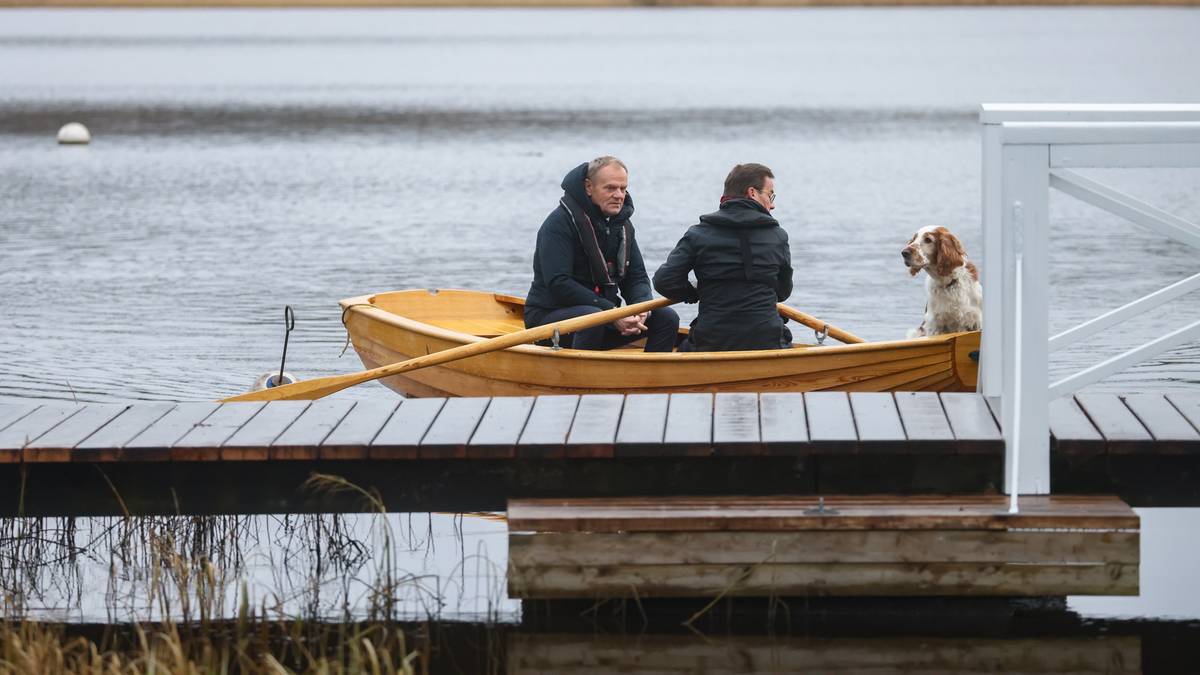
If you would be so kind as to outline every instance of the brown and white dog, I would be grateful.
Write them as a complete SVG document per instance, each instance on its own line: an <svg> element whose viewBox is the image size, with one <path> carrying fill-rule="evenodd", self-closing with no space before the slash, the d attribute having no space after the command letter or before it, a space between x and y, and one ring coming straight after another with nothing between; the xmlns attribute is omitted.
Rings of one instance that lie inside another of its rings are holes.
<svg viewBox="0 0 1200 675"><path fill-rule="evenodd" d="M918 231L902 251L902 259L913 277L923 269L927 272L926 286L927 302L923 321L920 327L909 331L908 338L982 329L982 293L977 267L967 259L965 251L959 239L944 227L928 226Z"/></svg>

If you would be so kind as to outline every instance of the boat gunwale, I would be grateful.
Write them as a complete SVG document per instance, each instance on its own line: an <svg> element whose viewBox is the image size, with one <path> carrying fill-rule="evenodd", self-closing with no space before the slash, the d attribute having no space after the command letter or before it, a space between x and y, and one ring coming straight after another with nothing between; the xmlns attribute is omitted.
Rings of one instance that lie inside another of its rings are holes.
<svg viewBox="0 0 1200 675"><path fill-rule="evenodd" d="M606 351L578 350L566 348L554 350L531 344L516 345L502 350L542 358L578 359L601 361L632 361L675 362L702 361L713 362L802 358L840 353L868 352L882 350L911 349L943 345L952 350L955 339L975 332L970 331L899 340L785 349L714 352L644 352L620 353L616 350ZM344 314L358 311L365 318L425 336L463 344L482 342L488 339L472 334L443 328L392 312L375 305L373 300L380 295L437 291L437 293L449 291L485 296L497 301L523 304L523 299L511 295L466 289L410 289L361 295L338 301Z"/></svg>

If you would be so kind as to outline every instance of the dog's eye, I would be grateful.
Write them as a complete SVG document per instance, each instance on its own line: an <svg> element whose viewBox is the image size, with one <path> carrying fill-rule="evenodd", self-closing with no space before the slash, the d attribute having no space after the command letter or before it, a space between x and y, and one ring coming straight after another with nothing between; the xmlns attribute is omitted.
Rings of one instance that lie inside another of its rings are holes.
<svg viewBox="0 0 1200 675"><path fill-rule="evenodd" d="M926 237L924 240L925 243L932 243L932 241L933 241L931 237Z"/></svg>

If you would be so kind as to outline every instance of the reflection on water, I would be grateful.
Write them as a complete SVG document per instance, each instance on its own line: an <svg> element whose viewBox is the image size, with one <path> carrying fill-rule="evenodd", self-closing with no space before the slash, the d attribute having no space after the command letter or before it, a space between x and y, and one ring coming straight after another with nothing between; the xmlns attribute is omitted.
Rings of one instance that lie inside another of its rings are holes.
<svg viewBox="0 0 1200 675"><path fill-rule="evenodd" d="M694 218L714 208L724 175L735 162L762 161L776 170L780 199L776 214L790 233L797 284L790 304L873 340L901 337L921 319L923 284L908 277L897 253L914 230L932 223L950 226L980 258L979 134L976 107L980 101L1186 101L1200 99L1200 12L1170 9L851 9L818 10L199 11L5 11L0 30L0 179L0 305L7 322L0 334L0 400L209 400L242 391L281 360L283 304L297 309L287 366L302 378L357 370L353 352L338 360L344 338L335 301L375 291L417 287L464 287L524 294L529 286L533 239L567 169L601 153L618 154L631 165L638 237L650 268L655 269ZM1196 272L1195 253L1060 195L1053 196L1051 330L1056 332ZM1054 356L1054 376L1083 367L1174 328L1200 308L1200 298L1191 296ZM1185 218L1200 217L1200 169L1087 172ZM1098 385L1111 390L1180 389L1200 383L1200 347L1191 344ZM53 132L69 119L88 123L95 139L88 147L56 147ZM612 44L603 77L579 73L579 44ZM337 395L359 398L394 396L372 383ZM751 45L725 38L753 34Z"/></svg>

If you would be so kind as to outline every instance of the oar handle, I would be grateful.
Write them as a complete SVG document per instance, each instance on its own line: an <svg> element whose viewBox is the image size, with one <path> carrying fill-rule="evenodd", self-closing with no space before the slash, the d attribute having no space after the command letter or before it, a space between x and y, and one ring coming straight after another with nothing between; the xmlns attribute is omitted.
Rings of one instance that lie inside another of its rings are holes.
<svg viewBox="0 0 1200 675"><path fill-rule="evenodd" d="M499 336L479 342L470 343L446 350L352 374L317 378L277 387L265 389L223 399L222 402L289 400L314 400L357 384L503 349L551 337L556 330L561 334L571 333L672 304L673 300L661 298L564 320Z"/></svg>
<svg viewBox="0 0 1200 675"><path fill-rule="evenodd" d="M845 344L854 344L867 342L864 339L833 326L810 315L779 302L778 307L779 314L818 331L828 331L828 335Z"/></svg>

